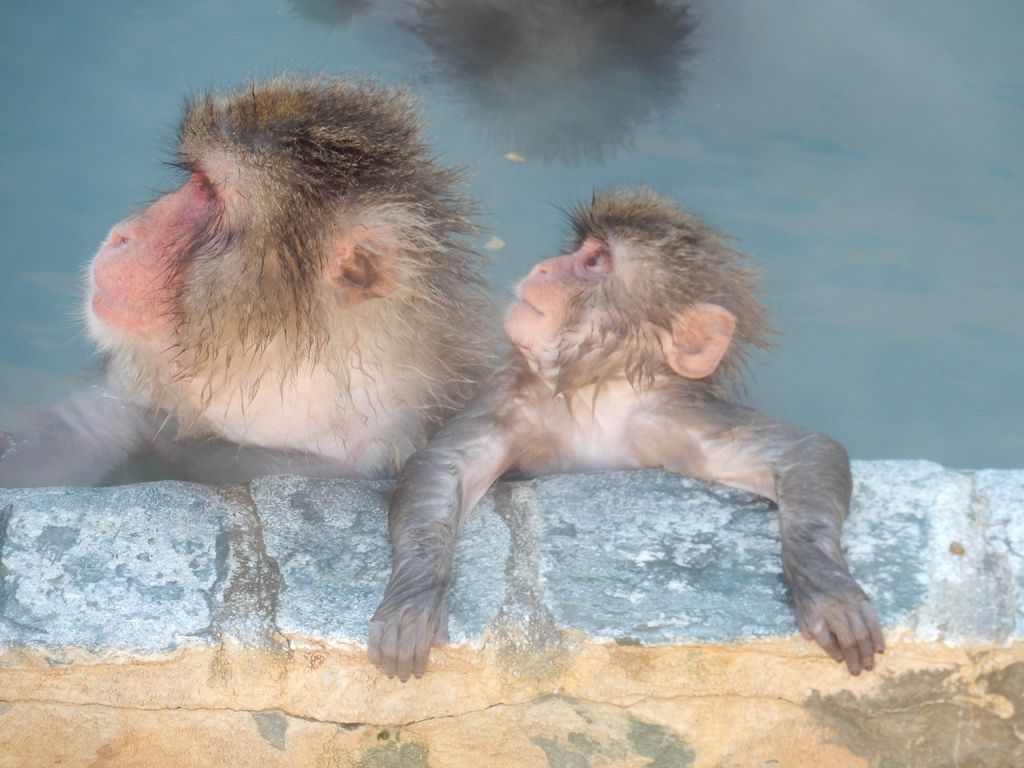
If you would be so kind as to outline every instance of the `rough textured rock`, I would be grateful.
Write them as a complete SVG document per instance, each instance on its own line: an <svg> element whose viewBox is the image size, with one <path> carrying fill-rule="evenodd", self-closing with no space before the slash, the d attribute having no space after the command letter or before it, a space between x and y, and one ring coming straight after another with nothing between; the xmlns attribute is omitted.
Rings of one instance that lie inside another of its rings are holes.
<svg viewBox="0 0 1024 768"><path fill-rule="evenodd" d="M985 470L976 474L976 505L982 510L985 533L991 542L992 558L1000 572L1012 574L1012 584L1006 594L1013 595L1014 617L1013 635L1017 637L1024 637L1024 470L1010 471Z"/></svg>
<svg viewBox="0 0 1024 768"><path fill-rule="evenodd" d="M260 514L266 555L278 563L282 579L276 626L283 632L313 639L365 642L367 620L381 599L392 566L386 527L386 512L390 483L318 481L295 477L264 478L252 483L252 498ZM460 534L458 554L460 566L450 593L451 635L454 643L479 636L496 613L504 596L505 586L500 573L509 549L509 529L494 513L490 498L485 499Z"/></svg>
<svg viewBox="0 0 1024 768"><path fill-rule="evenodd" d="M213 640L212 627L223 608L231 523L226 506L215 490L189 485L170 483L100 489L0 491L0 644L58 649L64 646L137 652L170 650L185 644Z"/></svg>
<svg viewBox="0 0 1024 768"><path fill-rule="evenodd" d="M453 646L435 650L427 676L405 684L383 678L364 660L365 628L390 572L385 520L389 484L278 478L218 489L174 483L95 489L0 490L0 767L53 765L539 766L1017 766L1024 757L1024 471L954 472L926 462L855 463L855 498L843 540L852 568L879 610L891 646L875 671L853 679L814 646L798 638L779 562L777 520L771 505L747 494L658 472L577 475L501 484L484 500L461 534L450 604Z"/></svg>

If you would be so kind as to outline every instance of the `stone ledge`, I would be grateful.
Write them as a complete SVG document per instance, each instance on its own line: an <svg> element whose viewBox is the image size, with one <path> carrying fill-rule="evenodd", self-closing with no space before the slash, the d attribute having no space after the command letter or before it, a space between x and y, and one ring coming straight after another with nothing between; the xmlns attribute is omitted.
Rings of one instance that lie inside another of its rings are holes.
<svg viewBox="0 0 1024 768"><path fill-rule="evenodd" d="M501 484L486 497L461 534L450 601L452 647L435 651L427 677L404 685L381 677L364 661L366 624L381 595L391 566L385 521L388 484L280 477L224 489L169 483L98 489L0 490L0 765L132 765L130 754L150 765L555 766L652 765L956 765L998 766L1024 762L1024 471L954 472L926 462L855 462L855 499L843 538L851 568L876 605L891 645L877 670L854 680L811 644L798 640L779 561L777 521L770 505L747 494L658 472L575 475ZM191 738L196 757L169 748L172 739ZM908 733L925 740L911 750Z"/></svg>
<svg viewBox="0 0 1024 768"><path fill-rule="evenodd" d="M367 622L381 596L391 565L385 525L388 483L276 477L257 480L249 486L217 489L178 482L93 489L0 490L0 645L56 649L70 646L97 652L165 652L229 635L253 644L284 634L329 642L364 642ZM583 632L591 638L650 644L693 641L722 642L793 634L796 629L780 565L776 514L767 502L731 489L652 471L550 477L501 485L485 498L460 535L450 612L453 643L479 639L487 628L520 618ZM1003 641L1024 636L1024 519L1024 471L954 472L926 462L855 463L855 496L843 540L853 572L871 597L885 627L909 626L911 640Z"/></svg>

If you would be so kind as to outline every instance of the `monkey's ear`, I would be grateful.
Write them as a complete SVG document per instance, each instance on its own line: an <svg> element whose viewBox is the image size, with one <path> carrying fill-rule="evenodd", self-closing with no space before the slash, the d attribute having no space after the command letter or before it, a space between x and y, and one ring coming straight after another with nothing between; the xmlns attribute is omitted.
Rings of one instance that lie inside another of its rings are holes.
<svg viewBox="0 0 1024 768"><path fill-rule="evenodd" d="M663 349L667 362L674 371L685 378L698 379L708 377L715 371L727 352L736 324L736 317L722 306L710 303L698 303L686 309L675 318L671 333L663 330L660 335Z"/></svg>
<svg viewBox="0 0 1024 768"><path fill-rule="evenodd" d="M350 306L372 299L388 295L396 285L394 273L393 245L387 242L373 230L363 225L356 225L351 231L339 235L333 246L333 252L327 264L325 277L343 303Z"/></svg>

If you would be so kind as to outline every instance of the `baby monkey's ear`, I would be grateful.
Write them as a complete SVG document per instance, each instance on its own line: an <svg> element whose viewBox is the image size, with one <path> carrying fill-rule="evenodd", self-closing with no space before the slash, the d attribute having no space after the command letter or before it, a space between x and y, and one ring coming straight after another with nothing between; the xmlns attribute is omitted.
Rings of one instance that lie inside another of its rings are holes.
<svg viewBox="0 0 1024 768"><path fill-rule="evenodd" d="M714 372L726 354L736 326L736 318L731 312L714 303L697 303L679 313L673 322L671 331L661 330L659 334L666 361L675 372L686 378L695 379L706 378Z"/></svg>

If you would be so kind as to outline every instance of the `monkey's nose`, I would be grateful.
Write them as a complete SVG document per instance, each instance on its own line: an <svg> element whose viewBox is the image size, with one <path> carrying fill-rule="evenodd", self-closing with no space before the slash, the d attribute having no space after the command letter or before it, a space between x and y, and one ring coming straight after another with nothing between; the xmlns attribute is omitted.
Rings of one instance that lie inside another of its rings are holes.
<svg viewBox="0 0 1024 768"><path fill-rule="evenodd" d="M113 226L101 247L101 250L113 250L122 249L134 243L135 247L141 246L145 238L147 219L144 215L132 214L118 222Z"/></svg>
<svg viewBox="0 0 1024 768"><path fill-rule="evenodd" d="M131 235L126 227L118 226L110 231L107 238L101 246L101 250L105 250L123 248L131 243Z"/></svg>
<svg viewBox="0 0 1024 768"><path fill-rule="evenodd" d="M543 275L549 275L551 271L549 260L545 260L535 265L530 272L530 276Z"/></svg>

